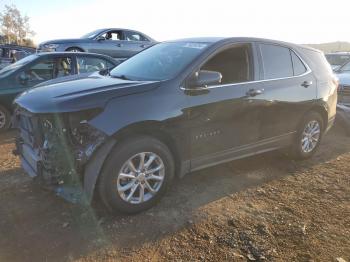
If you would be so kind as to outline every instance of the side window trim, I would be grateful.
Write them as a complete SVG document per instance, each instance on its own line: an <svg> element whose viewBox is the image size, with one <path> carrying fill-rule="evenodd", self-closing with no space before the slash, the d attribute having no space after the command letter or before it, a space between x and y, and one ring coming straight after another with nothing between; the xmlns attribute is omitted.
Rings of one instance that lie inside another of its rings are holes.
<svg viewBox="0 0 350 262"><path fill-rule="evenodd" d="M271 79L267 79L259 78L261 79L245 82L228 84L211 86L210 86L205 89L211 89L229 86L244 85L264 82L275 81L287 79L298 78L309 74L312 73L312 70L304 60L293 48L273 43L270 43L282 47L286 47L295 53L307 69L303 74L296 76L277 78ZM263 44L264 42L244 42L247 44L251 44L252 48L254 48L254 45L257 52L257 57L253 57L253 59L257 59L258 64L258 68L254 68L254 70L258 70L258 73L261 78L263 76L263 70L262 59L260 50L259 45L261 43ZM191 72L184 80L180 86L181 91L182 90L188 90L186 87L186 82L189 77L195 72L199 70L199 68L206 62L202 62L201 65ZM218 53L216 52L207 57L205 61L206 61ZM256 62L252 64L255 66ZM240 44L245 44L243 43L237 43ZM252 54L254 53L252 50ZM220 50L223 51L223 49Z"/></svg>

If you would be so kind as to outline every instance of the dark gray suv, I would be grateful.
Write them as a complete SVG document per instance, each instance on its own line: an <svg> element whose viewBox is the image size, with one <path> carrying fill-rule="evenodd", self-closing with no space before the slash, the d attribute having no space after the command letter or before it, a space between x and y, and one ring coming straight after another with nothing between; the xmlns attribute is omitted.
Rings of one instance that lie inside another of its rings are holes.
<svg viewBox="0 0 350 262"><path fill-rule="evenodd" d="M156 44L156 41L141 32L125 29L110 28L106 29L99 29L82 36L82 37L74 39L63 39L47 41L40 44L37 51L54 52L70 51L81 52L89 52L107 55L117 59L124 60L132 56L146 48L155 44Z"/></svg>

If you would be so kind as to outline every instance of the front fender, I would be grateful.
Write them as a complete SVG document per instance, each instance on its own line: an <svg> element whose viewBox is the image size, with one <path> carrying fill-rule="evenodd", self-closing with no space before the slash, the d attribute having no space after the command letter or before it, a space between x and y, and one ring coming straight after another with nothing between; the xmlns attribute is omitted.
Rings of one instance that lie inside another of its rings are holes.
<svg viewBox="0 0 350 262"><path fill-rule="evenodd" d="M112 149L116 143L116 141L112 138L110 138L96 151L86 164L84 174L83 190L87 201L89 204L92 200L96 185L99 176L103 167L103 165L107 157Z"/></svg>
<svg viewBox="0 0 350 262"><path fill-rule="evenodd" d="M142 122L149 122L154 121L164 125L168 125L172 123L176 123L178 119L182 118L184 114L181 108L184 108L185 100L174 102L179 100L174 98L173 94L164 92L160 95L159 92L144 92L116 98L109 101L102 113L88 123L111 137L112 136L124 128L128 126ZM184 103L183 106L179 103Z"/></svg>

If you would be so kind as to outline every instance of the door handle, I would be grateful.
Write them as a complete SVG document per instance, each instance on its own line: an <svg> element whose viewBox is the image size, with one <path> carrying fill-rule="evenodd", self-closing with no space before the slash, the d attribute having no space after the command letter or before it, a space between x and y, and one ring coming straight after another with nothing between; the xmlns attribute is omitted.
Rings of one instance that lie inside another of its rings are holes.
<svg viewBox="0 0 350 262"><path fill-rule="evenodd" d="M250 89L250 90L246 92L246 96L247 95L251 97L254 97L258 95L263 94L263 91L265 90L261 89Z"/></svg>
<svg viewBox="0 0 350 262"><path fill-rule="evenodd" d="M312 86L312 81L305 81L300 85L302 86L306 88L308 88L311 84Z"/></svg>

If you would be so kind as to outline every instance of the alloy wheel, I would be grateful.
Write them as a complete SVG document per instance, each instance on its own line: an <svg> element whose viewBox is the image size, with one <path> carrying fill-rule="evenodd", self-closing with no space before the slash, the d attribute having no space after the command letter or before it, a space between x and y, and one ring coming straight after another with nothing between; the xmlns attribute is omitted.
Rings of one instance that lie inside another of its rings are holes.
<svg viewBox="0 0 350 262"><path fill-rule="evenodd" d="M117 191L120 197L125 201L132 204L140 204L153 198L158 193L164 181L165 169L163 161L158 155L152 152L143 152L135 155L128 159L123 165L118 174L117 181Z"/></svg>
<svg viewBox="0 0 350 262"><path fill-rule="evenodd" d="M313 121L308 122L302 134L301 146L304 153L309 153L313 151L319 143L321 131L320 123L315 120L311 120Z"/></svg>

